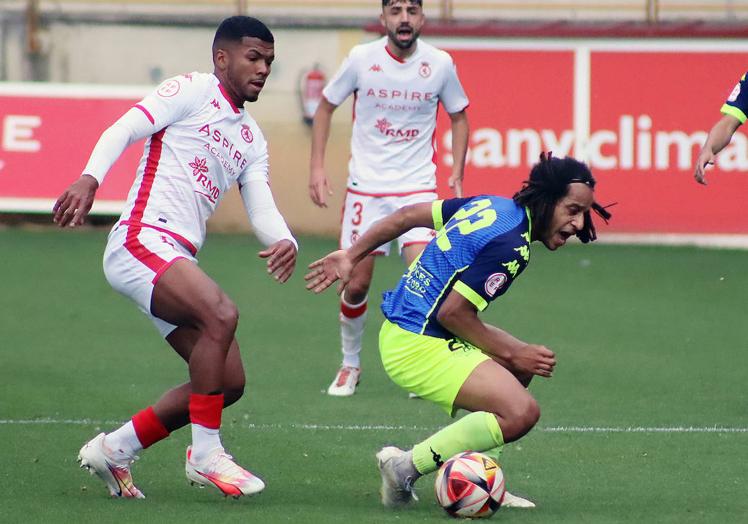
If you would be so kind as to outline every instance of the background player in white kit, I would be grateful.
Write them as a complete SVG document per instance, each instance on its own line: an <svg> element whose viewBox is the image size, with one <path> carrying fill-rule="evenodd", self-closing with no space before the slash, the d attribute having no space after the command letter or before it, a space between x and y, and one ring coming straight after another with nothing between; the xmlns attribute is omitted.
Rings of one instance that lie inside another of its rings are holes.
<svg viewBox="0 0 748 524"><path fill-rule="evenodd" d="M222 409L241 398L246 381L235 333L239 314L232 300L198 266L194 257L205 237L205 224L227 189L237 181L252 225L266 248L258 254L267 260L269 274L282 283L292 275L298 246L277 208L269 188L267 143L255 121L243 110L243 103L256 101L270 72L274 54L274 36L262 22L250 17L238 16L225 19L217 29L213 45L214 74L193 73L169 79L102 134L81 177L64 192L54 206L54 221L62 227L82 224L91 206L97 189L110 167L131 143L149 136L122 218L111 230L104 257L104 274L115 289L131 299L150 317L166 340L189 365L190 381L167 391L153 406L146 408L114 432L99 434L80 450L80 464L103 479L113 497L144 498L132 481L130 466L139 451L168 436L170 432L191 423L193 444L187 448L186 475L194 483L217 487L224 495L241 496L262 491L264 482L236 464L224 450L219 435Z"/></svg>
<svg viewBox="0 0 748 524"><path fill-rule="evenodd" d="M449 54L417 39L425 20L421 0L382 0L381 22L388 33L384 38L354 47L323 92L324 96L314 117L309 188L311 200L320 207L327 207L326 197L333 193L324 168L324 156L333 111L352 93L355 97L349 173L340 240L341 249L347 249L375 222L406 205L436 200L435 132L437 107L440 102L451 118L453 165L449 183L457 197L462 196L462 180L469 128L466 113L468 100L458 78L453 61ZM367 256L355 269L341 299L341 335L343 359L341 367L327 392L335 396L348 396L354 394L360 375L360 354L367 307L367 296L374 268L374 256ZM406 264L410 265L434 235L428 228L416 228L398 238L398 246ZM373 255L389 254L390 247L388 243L376 250Z"/></svg>

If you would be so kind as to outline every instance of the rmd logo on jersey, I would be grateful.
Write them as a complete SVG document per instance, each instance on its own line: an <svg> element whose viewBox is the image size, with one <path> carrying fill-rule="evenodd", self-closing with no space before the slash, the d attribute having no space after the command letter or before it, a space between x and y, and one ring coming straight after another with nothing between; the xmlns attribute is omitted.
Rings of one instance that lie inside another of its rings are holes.
<svg viewBox="0 0 748 524"><path fill-rule="evenodd" d="M203 136L210 139L221 147L228 157L224 157L221 150L208 142L204 147L214 156L220 160L225 167L233 172L229 163L231 160L240 171L246 166L247 160L240 151L238 151L233 142L227 138L223 132L218 128L211 129L209 124L205 124L197 131ZM245 141L252 142L244 137L244 133L242 130L242 136Z"/></svg>
<svg viewBox="0 0 748 524"><path fill-rule="evenodd" d="M374 127L378 129L383 135L390 137L397 138L396 142L406 142L415 139L419 134L419 129L392 129L392 123L385 118L383 118L378 120Z"/></svg>

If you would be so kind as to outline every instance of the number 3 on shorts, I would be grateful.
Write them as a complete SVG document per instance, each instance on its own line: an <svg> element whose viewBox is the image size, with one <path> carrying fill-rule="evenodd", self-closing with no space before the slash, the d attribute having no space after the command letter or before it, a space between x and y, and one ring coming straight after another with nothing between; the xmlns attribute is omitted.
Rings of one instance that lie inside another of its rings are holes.
<svg viewBox="0 0 748 524"><path fill-rule="evenodd" d="M453 216L452 219L457 221L448 228L444 228L438 233L436 242L438 247L443 251L449 251L452 246L447 234L454 229L457 228L461 235L466 235L489 226L496 221L497 215L495 209L487 209L491 204L490 199L482 199L471 202L469 207L459 209ZM474 221L470 220L471 216L478 219Z"/></svg>
<svg viewBox="0 0 748 524"><path fill-rule="evenodd" d="M362 214L363 204L360 202L354 202L352 206L355 213L351 220L352 225L357 226L362 223Z"/></svg>

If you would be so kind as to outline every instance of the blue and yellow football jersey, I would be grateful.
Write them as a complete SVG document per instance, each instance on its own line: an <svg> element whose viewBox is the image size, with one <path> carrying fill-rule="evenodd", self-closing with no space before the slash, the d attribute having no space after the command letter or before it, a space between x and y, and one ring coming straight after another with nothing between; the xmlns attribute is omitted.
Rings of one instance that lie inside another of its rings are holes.
<svg viewBox="0 0 748 524"><path fill-rule="evenodd" d="M529 263L531 228L528 211L510 199L494 196L477 196L469 198L438 200L432 206L436 236L409 268L395 289L385 292L381 308L386 318L407 331L442 338L454 337L437 320L437 313L442 302L452 290L461 294L481 311L493 300L504 293Z"/></svg>
<svg viewBox="0 0 748 524"><path fill-rule="evenodd" d="M722 114L730 115L738 119L741 124L745 123L748 113L748 84L745 73L736 85L721 109Z"/></svg>

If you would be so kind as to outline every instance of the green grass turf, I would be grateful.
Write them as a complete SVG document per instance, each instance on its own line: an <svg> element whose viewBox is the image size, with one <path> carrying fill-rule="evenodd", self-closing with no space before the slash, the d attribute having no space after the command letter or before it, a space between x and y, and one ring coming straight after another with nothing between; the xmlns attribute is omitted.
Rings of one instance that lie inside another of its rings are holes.
<svg viewBox="0 0 748 524"><path fill-rule="evenodd" d="M145 501L109 500L102 483L77 469L75 459L80 446L100 430L108 430L157 398L163 390L185 379L187 370L133 305L110 289L100 269L106 231L0 230L3 281L0 303L0 522L354 522L359 523L450 522L433 500L432 476L418 482L422 501L409 511L389 512L380 507L374 454L383 444L412 445L449 420L439 409L421 400L411 400L384 375L376 349L380 291L394 284L403 268L395 257L378 262L363 358L364 376L354 398L334 399L322 394L338 365L337 300L332 291L318 297L303 291L302 267L335 246L332 240L304 238L298 273L283 287L268 279L256 255L259 245L248 236L210 235L200 262L238 304L241 314L238 336L248 374L247 396L224 414L223 441L240 462L264 477L269 487L257 498L236 501L186 485L182 455L190 437L185 429L142 455L134 470L136 481L148 497ZM502 510L493 519L506 522L744 523L748 508L745 467L748 432L571 431L563 428L748 427L748 403L744 381L748 330L746 311L748 252L676 248L573 245L551 254L536 244L531 265L509 293L486 311L484 318L526 340L547 345L557 352L559 362L554 379L536 381L531 388L544 411L539 426L519 442L508 446L502 462L511 491L531 496L539 505L534 511Z"/></svg>

